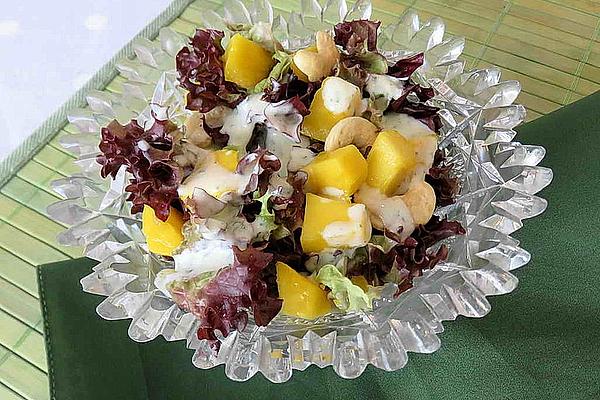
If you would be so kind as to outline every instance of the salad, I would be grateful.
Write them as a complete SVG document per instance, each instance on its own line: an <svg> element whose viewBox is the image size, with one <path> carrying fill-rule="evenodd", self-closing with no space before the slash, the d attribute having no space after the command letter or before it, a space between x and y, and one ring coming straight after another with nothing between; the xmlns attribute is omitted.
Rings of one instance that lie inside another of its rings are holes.
<svg viewBox="0 0 600 400"><path fill-rule="evenodd" d="M294 52L286 50L273 36L269 25L230 26L228 32L201 28L177 54L176 63L180 88L186 95L187 120L182 124L156 118L148 129L133 120L124 126L115 120L102 129L99 161L102 177L115 176L124 167L132 178L127 188L132 213L142 213L142 227L149 251L164 259L165 268L154 279L156 288L198 319L198 338L208 340L216 351L219 347L218 332L226 337L231 331L244 329L251 313L256 324L263 327L279 314L311 320L332 313L370 311L384 284L396 284L398 295L412 287L413 279L447 258L448 251L442 240L465 232L460 223L434 214L437 207L451 204L461 187L452 163L438 147L439 110L429 103L435 92L410 78L425 60L422 53L399 59L377 50L378 21L358 20L336 24L331 32L316 32L313 44Z"/></svg>

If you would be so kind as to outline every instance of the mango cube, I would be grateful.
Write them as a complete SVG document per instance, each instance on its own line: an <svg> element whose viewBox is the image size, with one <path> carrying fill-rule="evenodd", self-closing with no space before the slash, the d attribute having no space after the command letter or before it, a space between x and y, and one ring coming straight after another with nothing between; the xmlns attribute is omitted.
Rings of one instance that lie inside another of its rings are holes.
<svg viewBox="0 0 600 400"><path fill-rule="evenodd" d="M301 245L305 253L317 253L329 248L354 248L366 245L370 239L371 233L371 224L365 206L361 204L353 204L346 200L334 200L307 193L306 198L305 212L301 236Z"/></svg>
<svg viewBox="0 0 600 400"><path fill-rule="evenodd" d="M216 162L224 168L232 172L236 170L238 163L238 151L229 149L223 149L221 150L215 151L214 155L215 155Z"/></svg>
<svg viewBox="0 0 600 400"><path fill-rule="evenodd" d="M367 162L357 148L353 145L350 145L331 151L321 153L309 164L302 169L309 175L305 187L306 192L335 197L350 196L365 182L367 175Z"/></svg>
<svg viewBox="0 0 600 400"><path fill-rule="evenodd" d="M172 256L173 251L181 244L184 238L182 232L183 220L181 212L171 207L168 219L164 222L157 218L153 209L145 204L142 215L142 230L145 236L148 247L151 252L161 255L168 256Z"/></svg>
<svg viewBox="0 0 600 400"><path fill-rule="evenodd" d="M399 132L392 130L389 130L380 132L375 140L367 158L368 168L367 184L372 187L378 188L381 192L387 196L392 196L400 187L405 182L410 178L416 166L416 161L414 145Z"/></svg>
<svg viewBox="0 0 600 400"><path fill-rule="evenodd" d="M224 61L224 67L225 79L247 89L253 88L259 82L268 76L275 63L270 52L258 44L240 34L236 34L230 39L223 57Z"/></svg>
<svg viewBox="0 0 600 400"><path fill-rule="evenodd" d="M303 132L314 139L324 141L332 127L338 122L343 119L354 115L359 111L361 103L361 92L359 88L351 83L338 77L329 77L324 80L320 89L318 89L312 102L309 109L310 114L305 117L303 123Z"/></svg>
<svg viewBox="0 0 600 400"><path fill-rule="evenodd" d="M286 264L278 261L276 264L279 296L283 301L281 312L287 315L309 319L313 319L320 316L328 313L332 307L331 301L328 299L326 291L315 281L300 274Z"/></svg>

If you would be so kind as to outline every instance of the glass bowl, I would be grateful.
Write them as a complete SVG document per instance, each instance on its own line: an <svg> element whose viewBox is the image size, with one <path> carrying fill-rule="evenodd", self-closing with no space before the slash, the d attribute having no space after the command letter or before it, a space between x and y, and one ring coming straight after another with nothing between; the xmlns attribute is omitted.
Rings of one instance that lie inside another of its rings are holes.
<svg viewBox="0 0 600 400"><path fill-rule="evenodd" d="M53 182L53 189L65 198L48 208L50 215L71 227L59 235L59 243L84 247L84 255L98 261L91 274L81 280L83 291L107 297L97 306L97 313L106 320L131 319L128 336L139 343L149 341L160 335L169 341L185 340L195 366L204 369L225 363L225 374L235 381L246 381L259 371L272 382L286 382L295 370L303 370L312 364L322 367L330 366L343 378L357 378L369 364L387 371L399 370L407 363L407 352L430 353L439 348L443 320L454 320L457 316L482 317L491 310L486 296L510 293L516 288L517 278L510 272L526 264L531 256L510 235L522 226L522 220L536 216L545 210L547 202L534 195L552 181L552 170L537 165L546 154L543 147L514 142L515 128L525 117L525 108L513 103L521 90L517 81L501 81L500 71L495 68L465 71L465 62L460 59L465 39L446 35L443 21L436 17L422 23L416 13L407 10L395 23L381 26L378 45L389 58L400 58L420 52L425 53L425 62L412 77L420 83L433 87L437 93L431 104L440 108L443 122L440 143L458 167L463 188L455 204L435 210L437 214L461 221L467 234L447 240L450 251L448 259L415 280L414 287L394 298L395 287L388 285L371 312L327 315L313 321L279 316L266 327L257 327L251 317L246 330L225 337L216 355L207 343L197 339L195 317L181 309L154 287L153 279L158 271L169 266L169 262L150 253L141 230L141 215L131 215L124 188L129 180L123 169L114 180L100 178L97 158L100 128L115 118L123 124L136 117L142 126L149 121L152 112L182 122L186 115L185 94L177 84L173 57L188 40L167 27L161 30L157 41L138 39L133 46L136 57L119 62L118 69L124 79L120 93L92 91L87 96L88 107L71 111L69 119L80 131L61 138L62 145L77 155L81 173ZM302 10L285 16L275 14L268 0L257 0L250 8L236 0L226 0L222 14L206 10L202 15L205 26L223 30L226 24L271 23L276 36L287 49L294 49L306 45L316 30L325 29L342 20L369 19L373 8L369 1L358 1L350 10L344 0L328 0L324 6L314 0L302 0Z"/></svg>

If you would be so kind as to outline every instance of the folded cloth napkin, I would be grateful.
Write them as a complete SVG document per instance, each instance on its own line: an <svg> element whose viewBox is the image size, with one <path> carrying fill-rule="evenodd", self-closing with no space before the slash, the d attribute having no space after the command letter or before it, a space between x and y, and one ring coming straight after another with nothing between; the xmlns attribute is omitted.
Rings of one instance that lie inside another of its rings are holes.
<svg viewBox="0 0 600 400"><path fill-rule="evenodd" d="M96 315L94 308L104 298L82 293L78 279L88 274L93 264L92 260L80 259L39 267L40 288L44 316L52 399L178 400L241 399L437 399L600 399L600 163L600 93L591 96L520 128L519 139L526 143L543 144L549 152L543 164L554 169L554 183L541 194L550 202L545 215L526 223L517 236L533 256L532 261L516 273L521 284L514 293L491 299L492 311L482 320L461 318L457 321L445 323L441 349L432 355L409 354L409 362L403 370L389 373L370 367L358 378L350 381L339 378L329 367L321 370L313 366L305 371L295 371L291 380L283 384L273 385L259 374L244 383L232 382L225 377L222 365L209 371L194 368L190 360L192 353L183 342L168 343L160 338L146 344L136 344L127 337L128 321L103 321Z"/></svg>

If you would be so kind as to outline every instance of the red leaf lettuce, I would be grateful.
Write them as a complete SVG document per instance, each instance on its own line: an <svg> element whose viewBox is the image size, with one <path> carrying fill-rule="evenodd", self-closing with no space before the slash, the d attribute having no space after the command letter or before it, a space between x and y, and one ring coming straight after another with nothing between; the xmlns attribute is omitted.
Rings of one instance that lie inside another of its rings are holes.
<svg viewBox="0 0 600 400"><path fill-rule="evenodd" d="M258 198L266 193L271 175L281 168L281 161L273 154L267 150L259 147L256 151L247 154L239 161L236 169L236 173L250 176L249 181L244 191L243 195L251 194L258 190Z"/></svg>
<svg viewBox="0 0 600 400"><path fill-rule="evenodd" d="M214 145L218 147L225 147L230 139L228 134L221 133L222 126L212 127L206 122L206 118L202 118L203 129L211 139Z"/></svg>
<svg viewBox="0 0 600 400"><path fill-rule="evenodd" d="M105 177L110 175L114 178L121 167L126 166L127 171L133 175L131 182L125 189L130 194L128 198L133 204L131 213L142 212L144 204L153 208L157 217L164 221L168 218L171 205L179 201L177 188L181 180L181 175L178 165L172 160L173 138L171 134L178 127L168 120L162 121L156 120L149 129L145 130L134 120L124 126L115 120L101 130L101 141L99 146L101 153L97 158L97 162L102 165L101 176Z"/></svg>
<svg viewBox="0 0 600 400"><path fill-rule="evenodd" d="M338 23L334 28L334 40L336 44L342 47L343 51L340 55L340 61L338 66L337 75L361 88L365 85L369 72L381 74L387 72L388 67L386 58L377 51L377 31L380 25L380 21L360 20Z"/></svg>
<svg viewBox="0 0 600 400"><path fill-rule="evenodd" d="M454 164L446 160L443 151L438 149L435 154L433 165L429 170L424 180L431 185L436 195L436 206L446 206L454 203L457 196L460 190L460 180L454 173Z"/></svg>
<svg viewBox="0 0 600 400"><path fill-rule="evenodd" d="M408 78L423 64L424 60L424 55L422 52L407 58L401 59L393 65L389 67L387 74L393 76L397 78Z"/></svg>
<svg viewBox="0 0 600 400"><path fill-rule="evenodd" d="M347 51L349 55L353 55L363 53L367 51L373 52L377 51L377 31L380 25L380 21L360 20L337 23L334 28L334 37L335 43Z"/></svg>
<svg viewBox="0 0 600 400"><path fill-rule="evenodd" d="M433 216L427 224L418 226L412 234L401 244L397 244L386 252L376 245L368 245L366 255L350 261L348 269L350 275L363 275L373 286L380 286L383 282L392 280L399 285L398 294L412 287L414 278L422 275L424 270L433 268L439 262L445 260L448 254L447 246L441 245L437 251L428 251L430 247L451 236L464 234L465 230L458 221L450 221Z"/></svg>
<svg viewBox="0 0 600 400"><path fill-rule="evenodd" d="M283 80L279 81L272 80L271 86L266 89L262 97L262 100L273 103L276 103L285 100L292 100L295 107L301 115L307 115L311 103L317 90L320 86L321 82L305 82L301 80L293 73L289 73Z"/></svg>
<svg viewBox="0 0 600 400"><path fill-rule="evenodd" d="M205 113L220 105L234 108L245 96L245 91L232 82L225 80L223 63L222 58L225 52L220 43L225 34L221 31L206 29L197 29L195 35L191 38L190 45L182 48L176 56L176 65L181 85L189 91L187 97L187 108Z"/></svg>
<svg viewBox="0 0 600 400"><path fill-rule="evenodd" d="M172 293L175 301L179 306L195 315L199 321L198 338L208 340L214 350L218 351L220 344L215 333L217 330L226 337L232 330L243 330L248 322L248 310L252 310L257 325L265 326L275 317L282 307L282 300L269 295L266 282L262 278L262 272L272 261L273 255L251 247L245 250L234 247L234 263L230 266L223 268L209 282L196 292L191 293L172 287Z"/></svg>
<svg viewBox="0 0 600 400"><path fill-rule="evenodd" d="M275 195L270 198L270 203L275 215L275 222L284 226L291 232L293 232L302 226L304 216L305 196L303 188L308 176L302 172L288 175L288 181L294 190L291 196L283 196Z"/></svg>
<svg viewBox="0 0 600 400"><path fill-rule="evenodd" d="M423 87L409 80L404 89L403 95L392 101L389 105L386 111L390 112L395 112L409 115L419 120L426 125L433 131L438 132L441 127L441 120L438 114L439 108L425 104L425 102L434 97L435 93L433 89ZM419 102L408 99L411 94L415 95Z"/></svg>

